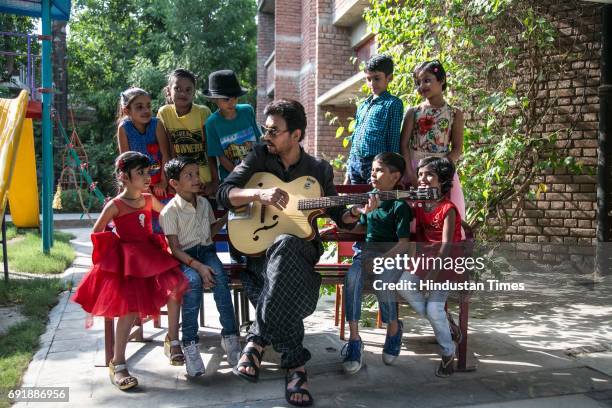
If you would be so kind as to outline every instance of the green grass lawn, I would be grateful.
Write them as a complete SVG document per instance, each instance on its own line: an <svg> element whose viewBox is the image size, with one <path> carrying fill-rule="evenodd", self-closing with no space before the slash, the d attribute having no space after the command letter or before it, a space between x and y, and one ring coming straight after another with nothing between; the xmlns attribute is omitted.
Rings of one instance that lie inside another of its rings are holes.
<svg viewBox="0 0 612 408"><path fill-rule="evenodd" d="M4 281L0 281L0 307L7 306L20 305L21 313L28 319L12 327L5 335L0 336L0 407L6 407L10 406L7 396L8 390L18 388L22 377L39 343L39 337L44 331L49 310L56 303L58 293L64 289L63 284L59 279L54 278L28 279L11 280L7 285Z"/></svg>
<svg viewBox="0 0 612 408"><path fill-rule="evenodd" d="M7 390L14 389L20 385L22 376L39 344L39 336L44 332L49 310L56 303L58 293L66 288L58 278L39 278L35 279L11 279L8 284L0 280L0 307L19 305L21 313L25 316L26 320L10 328L8 332L0 337L0 408L7 407L11 404L7 398ZM7 228L7 237L10 241L7 250L10 269L14 271L44 274L59 274L69 266L76 256L69 242L73 235L54 231L54 245L49 255L43 255L40 231L19 229L9 224Z"/></svg>
<svg viewBox="0 0 612 408"><path fill-rule="evenodd" d="M13 225L12 224L7 222L6 225L6 239L9 240L10 240L16 237L17 235L17 228Z"/></svg>
<svg viewBox="0 0 612 408"><path fill-rule="evenodd" d="M73 235L56 231L54 233L54 244L49 255L43 255L42 248L42 242L38 230L25 230L19 229L15 230L10 228L15 231L12 241L8 245L8 260L10 270L21 272L48 274L53 274L62 273L72 262L75 258L75 253L69 242ZM7 238L9 235L9 230L7 227ZM0 252L0 260L3 256Z"/></svg>

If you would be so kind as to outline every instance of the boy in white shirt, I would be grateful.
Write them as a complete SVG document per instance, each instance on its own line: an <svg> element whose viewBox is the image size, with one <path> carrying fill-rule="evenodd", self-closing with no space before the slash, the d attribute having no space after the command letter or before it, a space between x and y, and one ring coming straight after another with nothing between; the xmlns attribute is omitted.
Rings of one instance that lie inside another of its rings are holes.
<svg viewBox="0 0 612 408"><path fill-rule="evenodd" d="M167 238L172 254L182 263L181 267L190 284L190 290L184 294L182 308L182 339L188 376L201 376L205 370L198 346L198 315L204 288L212 288L214 298L220 317L222 339L221 344L227 355L228 362L232 367L237 364L240 354L239 333L235 318L229 285L229 279L217 254L212 238L226 222L225 218L216 220L211 206L205 197L197 195L200 190L199 165L195 160L187 157L179 157L169 161L165 166L168 183L175 189L176 195L163 209L160 214L160 224Z"/></svg>

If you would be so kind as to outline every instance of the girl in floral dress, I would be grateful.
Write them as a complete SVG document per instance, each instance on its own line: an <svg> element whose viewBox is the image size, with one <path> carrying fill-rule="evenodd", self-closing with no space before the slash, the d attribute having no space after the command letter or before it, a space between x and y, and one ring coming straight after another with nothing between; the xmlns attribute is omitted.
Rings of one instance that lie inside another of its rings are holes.
<svg viewBox="0 0 612 408"><path fill-rule="evenodd" d="M462 155L464 117L461 111L451 106L445 101L443 93L447 86L445 69L438 60L424 62L417 66L412 74L419 92L426 100L416 107L409 108L405 115L402 129L400 146L402 154L406 161L407 167L403 182L405 186L417 186L416 166L420 160L429 157L448 158L454 165ZM462 220L465 219L465 202L459 179L456 172L453 177L450 199L456 207Z"/></svg>

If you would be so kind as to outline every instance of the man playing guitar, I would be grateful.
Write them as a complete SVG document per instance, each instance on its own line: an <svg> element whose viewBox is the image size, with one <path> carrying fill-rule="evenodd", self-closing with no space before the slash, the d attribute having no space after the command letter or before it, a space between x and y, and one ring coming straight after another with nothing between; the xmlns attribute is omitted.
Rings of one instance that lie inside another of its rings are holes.
<svg viewBox="0 0 612 408"><path fill-rule="evenodd" d="M248 343L243 350L240 360L233 373L251 382L257 382L263 353L265 346L270 344L281 354L281 367L287 369L285 397L288 403L298 406L312 405L313 400L308 390L305 364L311 357L310 352L303 347L304 330L303 319L314 312L318 300L321 277L313 268L324 250L318 234L310 241L287 234L280 234L261 257L247 257L247 271L242 278L249 298L256 308L256 319L251 326L247 338ZM220 186L217 195L217 201L227 208L233 209L256 201L283 210L291 199L288 193L277 187L265 189L243 188L256 172L269 172L286 183L302 176L313 176L320 184L324 196L337 196L333 181L333 171L330 163L307 154L299 143L305 138L306 118L303 106L297 101L280 99L271 103L263 110L266 117L263 144L258 144L224 181ZM342 228L350 228L360 216L373 210L378 206L378 198L372 195L367 204L350 208L333 207L326 210L326 214Z"/></svg>

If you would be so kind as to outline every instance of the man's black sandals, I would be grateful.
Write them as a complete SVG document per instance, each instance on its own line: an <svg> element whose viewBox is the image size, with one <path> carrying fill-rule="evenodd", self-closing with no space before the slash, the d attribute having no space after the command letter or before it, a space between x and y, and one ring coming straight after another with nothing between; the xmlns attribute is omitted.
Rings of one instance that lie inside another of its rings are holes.
<svg viewBox="0 0 612 408"><path fill-rule="evenodd" d="M286 376L285 390L285 394L286 400L289 404L302 407L309 406L313 404L313 399L311 395L308 390L300 387L307 381L307 373L302 371L294 371L290 373L288 372ZM302 400L300 401L291 400L291 396L295 394L302 394ZM294 386L287 388L288 384L295 380L298 380ZM308 400L304 400L304 396L308 396Z"/></svg>
<svg viewBox="0 0 612 408"><path fill-rule="evenodd" d="M234 374L250 382L257 382L259 378L260 367L262 363L262 358L264 353L263 349L260 353L255 346L246 346L241 355L246 355L248 360L240 362L232 370ZM242 372L238 369L241 367L251 368L254 370L254 374L249 374L245 372ZM255 357L257 360L256 362Z"/></svg>

